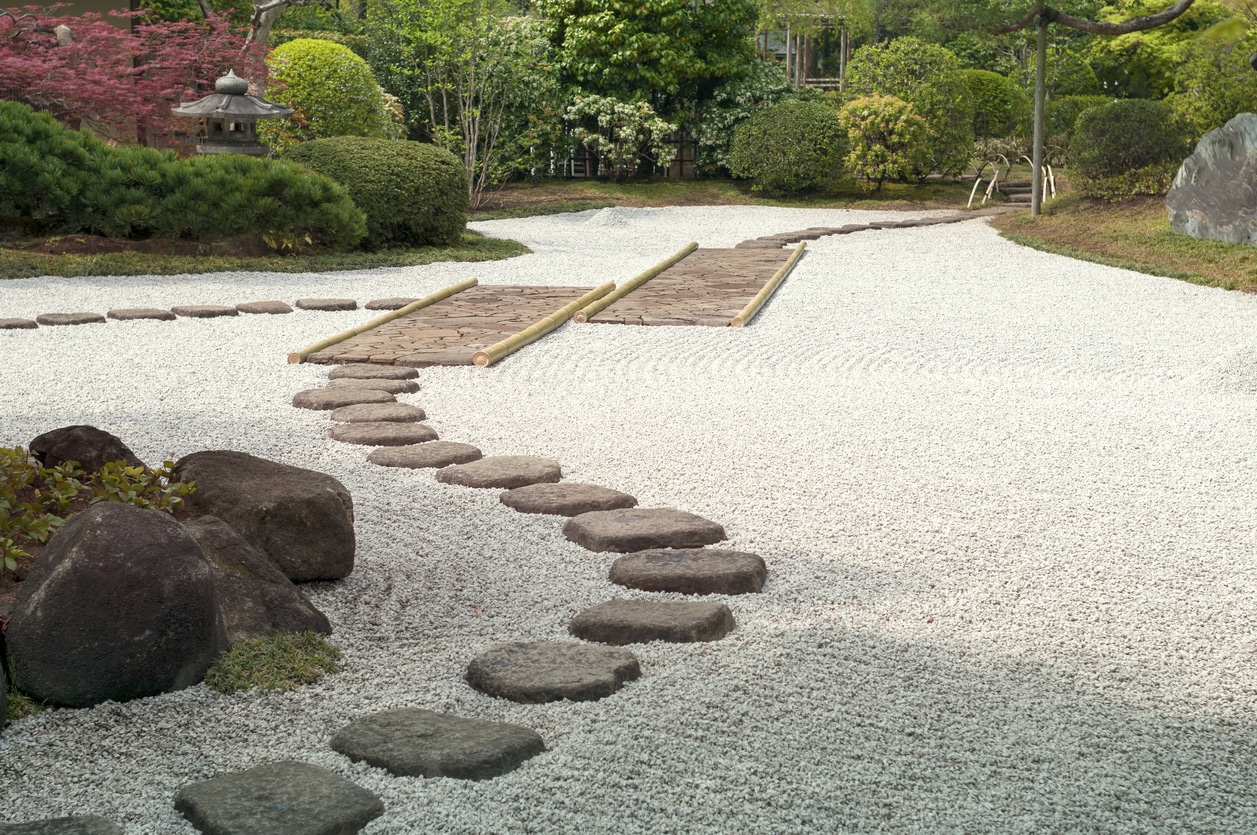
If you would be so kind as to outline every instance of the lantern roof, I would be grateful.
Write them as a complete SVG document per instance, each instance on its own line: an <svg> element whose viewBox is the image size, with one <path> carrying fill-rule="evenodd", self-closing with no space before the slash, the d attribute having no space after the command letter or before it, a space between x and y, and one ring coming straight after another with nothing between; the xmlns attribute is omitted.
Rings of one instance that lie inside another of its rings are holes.
<svg viewBox="0 0 1257 835"><path fill-rule="evenodd" d="M291 116L295 111L282 105L268 102L260 97L247 94L248 82L234 74L234 70L229 70L227 75L217 80L215 84L216 92L194 102L185 102L171 109L172 115L195 118L239 118L250 119L279 118Z"/></svg>

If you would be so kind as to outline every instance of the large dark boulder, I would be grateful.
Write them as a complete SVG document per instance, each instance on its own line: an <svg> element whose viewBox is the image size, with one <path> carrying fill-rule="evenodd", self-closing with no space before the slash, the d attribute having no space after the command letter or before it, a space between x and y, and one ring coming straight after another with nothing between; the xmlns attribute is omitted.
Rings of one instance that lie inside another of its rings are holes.
<svg viewBox="0 0 1257 835"><path fill-rule="evenodd" d="M6 643L17 688L38 700L71 707L85 707L109 700L122 701L181 689L197 683L227 644L209 566L197 544L178 522L161 512L118 503L100 503L71 519L56 533L22 585L9 621Z"/></svg>
<svg viewBox="0 0 1257 835"><path fill-rule="evenodd" d="M1243 113L1234 117L1224 126L1209 132L1200 140L1195 151L1181 166L1166 197L1166 205L1171 225L1175 231L1195 237L1230 242L1257 244L1257 114Z"/></svg>
<svg viewBox="0 0 1257 835"><path fill-rule="evenodd" d="M126 462L128 466L145 466L131 450L117 437L108 432L86 425L75 425L52 430L38 436L29 443L31 455L45 467L55 467L70 461L76 462L81 469L87 472L95 472L108 463L121 460Z"/></svg>
<svg viewBox="0 0 1257 835"><path fill-rule="evenodd" d="M308 631L330 635L332 628L326 616L312 605L299 589L259 552L251 546L230 526L216 517L207 515L185 523L184 527L196 541L209 562L229 645L277 633L299 633Z"/></svg>
<svg viewBox="0 0 1257 835"><path fill-rule="evenodd" d="M348 490L336 479L328 475L263 459L242 452L217 450L193 453L178 461L173 475L180 481L196 481L195 491L187 498L189 507L222 519L271 561L286 577L295 582L342 579L353 570L355 547L352 501Z"/></svg>

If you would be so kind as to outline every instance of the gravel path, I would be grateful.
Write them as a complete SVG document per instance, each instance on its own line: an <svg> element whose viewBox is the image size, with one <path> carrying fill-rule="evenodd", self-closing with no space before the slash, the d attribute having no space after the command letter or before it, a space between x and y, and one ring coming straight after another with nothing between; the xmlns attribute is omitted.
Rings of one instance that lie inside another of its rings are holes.
<svg viewBox="0 0 1257 835"><path fill-rule="evenodd" d="M887 230L818 240L756 322L746 330L570 325L494 367L422 370L421 392L398 399L424 406L442 439L474 443L488 454L537 454L562 461L567 478L626 490L647 506L675 506L725 524L731 547L760 553L771 571L763 594L728 598L738 629L716 644L639 646L643 677L603 702L520 706L479 695L461 680L468 659L499 639L560 639L573 613L626 592L605 579L610 560L564 541L556 518L518 514L497 503L497 492L441 486L427 473L371 466L363 449L326 440L327 416L288 407L293 392L321 384L327 369L283 364L287 352L362 320L363 312L127 323L0 333L0 444L18 444L60 424L91 423L116 433L149 462L204 448L233 448L335 474L355 495L359 566L343 584L312 587L348 658L346 671L291 695L223 697L203 687L132 703L44 713L0 735L0 820L98 812L135 833L191 833L170 803L180 784L274 760L294 757L328 767L381 795L388 809L367 833L1257 832L1257 541L1251 488L1257 479L1257 299L1019 249L979 222L913 230ZM0 315L314 296L419 296L473 274L485 283L560 284L625 280L690 240L717 247L773 232L896 217L881 213L724 207L596 212L475 224L478 230L527 242L536 254L504 262L330 274L0 281ZM532 726L550 750L493 782L394 778L331 752L329 734L360 713L409 705Z"/></svg>

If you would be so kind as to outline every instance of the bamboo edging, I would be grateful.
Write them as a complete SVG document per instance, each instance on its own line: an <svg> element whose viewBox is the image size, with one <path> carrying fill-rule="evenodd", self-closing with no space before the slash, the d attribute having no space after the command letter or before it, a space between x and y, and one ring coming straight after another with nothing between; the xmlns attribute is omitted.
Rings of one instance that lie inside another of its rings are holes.
<svg viewBox="0 0 1257 835"><path fill-rule="evenodd" d="M288 357L288 364L301 364L312 354L384 324L416 310L429 306L479 284L477 278L470 278L415 301L399 309L373 319L361 325L315 343L299 351L290 353Z"/></svg>
<svg viewBox="0 0 1257 835"><path fill-rule="evenodd" d="M485 349L476 352L471 359L476 366L486 367L544 336L558 327L570 318L578 310L613 291L615 287L614 282L607 282L525 329Z"/></svg>
<svg viewBox="0 0 1257 835"><path fill-rule="evenodd" d="M730 322L731 327L744 327L752 320L788 275L802 255L806 246L806 241L802 241L794 250L786 262L777 271L753 298Z"/></svg>
<svg viewBox="0 0 1257 835"><path fill-rule="evenodd" d="M669 258L641 273L612 292L574 314L573 321L579 324L584 323L603 310L640 286L691 254L698 246L697 242L692 242Z"/></svg>

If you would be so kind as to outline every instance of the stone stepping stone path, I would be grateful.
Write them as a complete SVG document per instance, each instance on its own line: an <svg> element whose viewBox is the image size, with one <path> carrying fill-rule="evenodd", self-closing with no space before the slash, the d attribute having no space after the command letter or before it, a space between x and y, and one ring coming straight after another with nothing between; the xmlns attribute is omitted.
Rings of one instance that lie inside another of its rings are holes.
<svg viewBox="0 0 1257 835"><path fill-rule="evenodd" d="M176 319L176 315L171 311L154 308L128 308L126 309L115 309L107 311L107 318L120 321L145 320L171 321Z"/></svg>
<svg viewBox="0 0 1257 835"><path fill-rule="evenodd" d="M503 492L499 498L502 503L522 513L545 514L573 516L593 511L636 507L637 499L626 493L601 486L571 482L532 484Z"/></svg>
<svg viewBox="0 0 1257 835"><path fill-rule="evenodd" d="M426 414L423 409L412 405L393 402L383 403L362 403L335 408L330 415L331 419L338 422L351 423L386 422L410 423L426 420Z"/></svg>
<svg viewBox="0 0 1257 835"><path fill-rule="evenodd" d="M331 747L355 762L365 762L399 776L431 778L442 777L472 780L490 779L514 770L527 760L546 750L542 738L532 729L517 725L458 717L417 708L401 708L368 715L340 729L332 736Z"/></svg>
<svg viewBox="0 0 1257 835"><path fill-rule="evenodd" d="M816 240L822 237L893 228L913 228L962 222L983 217L989 217L1017 209L1004 206L939 216L917 218L897 221L875 221L864 224L849 224L838 227L814 227L793 232L786 232L744 241L734 246L739 250L774 250L793 245L806 240Z"/></svg>
<svg viewBox="0 0 1257 835"><path fill-rule="evenodd" d="M333 439L344 443L382 447L396 447L421 444L437 440L439 435L430 426L420 423L378 422L340 423L330 430L329 436Z"/></svg>
<svg viewBox="0 0 1257 835"><path fill-rule="evenodd" d="M413 393L420 390L420 386L412 380L359 378L340 378L329 381L329 388L363 388L381 390L392 394Z"/></svg>
<svg viewBox="0 0 1257 835"><path fill-rule="evenodd" d="M589 288L496 285L471 287L440 301L310 355L306 362L328 364L370 363L422 367L437 365L471 365L474 353L521 331L589 292Z"/></svg>
<svg viewBox="0 0 1257 835"><path fill-rule="evenodd" d="M97 815L83 815L39 820L13 824L0 823L0 832L4 835L123 835L123 830L111 821Z"/></svg>
<svg viewBox="0 0 1257 835"><path fill-rule="evenodd" d="M481 451L472 445L447 441L432 441L413 445L381 448L370 453L367 458L368 462L383 466L415 469L442 468L476 461L482 457Z"/></svg>
<svg viewBox="0 0 1257 835"><path fill-rule="evenodd" d="M54 326L63 326L102 323L106 322L105 317L95 313L87 312L79 312L75 313L54 313L42 314L36 317L37 325Z"/></svg>
<svg viewBox="0 0 1257 835"><path fill-rule="evenodd" d="M753 553L715 549L654 549L628 554L619 558L612 564L609 575L612 582L625 587L652 592L672 592L697 595L716 594L731 595L760 592L766 579L767 570L763 559Z"/></svg>
<svg viewBox="0 0 1257 835"><path fill-rule="evenodd" d="M676 643L709 642L718 640L734 629L734 618L728 606L719 602L673 602L615 599L584 610L573 619L569 627L571 634L584 640L615 645L662 641Z"/></svg>
<svg viewBox="0 0 1257 835"><path fill-rule="evenodd" d="M727 537L721 525L694 514L670 508L630 508L615 510L590 512L573 517L564 525L563 532L567 539L592 551L628 553L657 548L695 548L720 542Z"/></svg>
<svg viewBox="0 0 1257 835"><path fill-rule="evenodd" d="M328 770L303 762L287 761L264 765L185 786L176 795L175 808L200 831L214 835L336 835L357 832L384 812L384 804L375 794Z"/></svg>
<svg viewBox="0 0 1257 835"><path fill-rule="evenodd" d="M330 371L328 376L330 380L347 379L373 379L410 380L418 377L417 369L398 366L384 366L369 364L340 365Z"/></svg>
<svg viewBox="0 0 1257 835"><path fill-rule="evenodd" d="M314 298L305 298L296 300L296 307L305 310L330 311L351 311L356 310L358 306L356 300L352 299Z"/></svg>
<svg viewBox="0 0 1257 835"><path fill-rule="evenodd" d="M549 459L531 456L492 456L466 463L446 467L437 473L437 480L443 483L475 488L501 488L512 489L543 482L558 482L562 476L560 463Z"/></svg>
<svg viewBox="0 0 1257 835"><path fill-rule="evenodd" d="M624 649L571 642L543 641L506 643L493 646L470 662L465 677L473 688L488 695L526 704L538 704L562 700L594 701L614 694L627 682L641 677L640 665L635 655Z"/></svg>
<svg viewBox="0 0 1257 835"><path fill-rule="evenodd" d="M363 307L368 310L397 310L420 299L417 298L392 297L369 301Z"/></svg>
<svg viewBox="0 0 1257 835"><path fill-rule="evenodd" d="M170 312L180 317L193 318L215 318L231 316L238 316L239 312L235 306L217 305L181 305L171 307Z"/></svg>
<svg viewBox="0 0 1257 835"><path fill-rule="evenodd" d="M37 322L33 320L21 318L4 318L0 320L0 330L27 329L35 329L39 326Z"/></svg>
<svg viewBox="0 0 1257 835"><path fill-rule="evenodd" d="M248 314L259 314L276 315L292 313L294 309L285 302L278 300L268 300L264 301L249 302L236 305L237 312Z"/></svg>
<svg viewBox="0 0 1257 835"><path fill-rule="evenodd" d="M395 397L390 393L374 389L360 388L325 388L302 391L293 396L292 403L293 407L315 410L332 410L351 405L389 403L395 402Z"/></svg>

